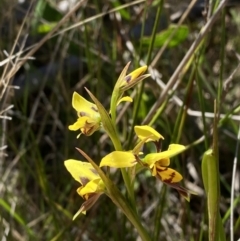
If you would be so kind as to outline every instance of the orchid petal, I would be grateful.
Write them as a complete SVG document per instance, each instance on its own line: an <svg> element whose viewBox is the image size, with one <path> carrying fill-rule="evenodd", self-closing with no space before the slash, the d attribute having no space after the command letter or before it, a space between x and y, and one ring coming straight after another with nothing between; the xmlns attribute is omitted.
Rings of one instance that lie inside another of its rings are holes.
<svg viewBox="0 0 240 241"><path fill-rule="evenodd" d="M177 144L171 144L170 146L169 144L169 149L166 151L165 151L158 153L152 153L145 156L143 161L149 165L150 166L151 166L158 161L162 159L170 158L177 155L178 154L184 151L186 148L185 146Z"/></svg>
<svg viewBox="0 0 240 241"><path fill-rule="evenodd" d="M170 183L175 183L179 182L183 179L182 175L175 170L167 167L163 167L156 165L153 168L152 174L153 176L157 176L161 181L167 184Z"/></svg>
<svg viewBox="0 0 240 241"><path fill-rule="evenodd" d="M144 66L140 67L135 70L126 76L125 77L123 80L124 80L122 84L122 86L124 86L134 81L140 76L147 70L147 66Z"/></svg>
<svg viewBox="0 0 240 241"><path fill-rule="evenodd" d="M113 152L107 155L101 160L100 167L105 166L113 167L118 168L131 167L137 164L136 158L132 152L116 151Z"/></svg>
<svg viewBox="0 0 240 241"><path fill-rule="evenodd" d="M76 92L73 93L72 101L72 105L75 110L79 113L88 113L90 115L94 115L92 116L99 115L98 110L96 105L88 101Z"/></svg>
<svg viewBox="0 0 240 241"><path fill-rule="evenodd" d="M145 142L153 141L157 141L161 139L163 139L165 138L154 129L151 127L147 125L143 125L145 126L135 126L134 129L136 134L140 140L144 140L143 139L148 137L148 138Z"/></svg>
<svg viewBox="0 0 240 241"><path fill-rule="evenodd" d="M103 193L104 189L105 191L105 186L102 180L100 179L102 178L97 178L99 179L95 179L90 181L84 186L77 189L78 194L83 197L83 198L88 199L89 195L89 194L96 193Z"/></svg>
<svg viewBox="0 0 240 241"><path fill-rule="evenodd" d="M90 163L86 162L78 161L73 159L69 159L64 162L64 164L67 169L75 180L79 182L83 185L86 185L89 181L97 179L99 179L99 175L98 174Z"/></svg>
<svg viewBox="0 0 240 241"><path fill-rule="evenodd" d="M85 116L83 117L78 118L76 122L72 125L69 125L69 130L76 131L82 128L82 126L83 128L87 120L88 122L89 118L90 117Z"/></svg>
<svg viewBox="0 0 240 241"><path fill-rule="evenodd" d="M118 99L117 106L122 102L133 102L133 99L129 96L124 96L126 97L122 97L119 101Z"/></svg>

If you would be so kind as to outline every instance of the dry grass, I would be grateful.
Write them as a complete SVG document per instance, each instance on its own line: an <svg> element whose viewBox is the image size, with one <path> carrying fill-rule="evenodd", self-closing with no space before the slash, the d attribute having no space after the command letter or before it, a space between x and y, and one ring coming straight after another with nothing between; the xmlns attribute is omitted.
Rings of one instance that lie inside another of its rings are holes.
<svg viewBox="0 0 240 241"><path fill-rule="evenodd" d="M171 13L178 11L176 1L165 3L162 11L151 2L139 1L118 5L118 1L77 1L69 11L61 12L58 8L58 1L28 1L24 6L12 0L0 2L0 9L5 9L0 16L0 111L1 130L0 155L0 240L136 240L137 234L121 212L117 210L107 197L102 197L86 216L72 222L72 214L80 207L81 199L75 192L77 185L71 178L63 166L63 160L70 158L81 158L75 150L75 146L80 147L97 162L113 149L103 132L95 133L91 138L83 137L76 139L76 133L70 133L66 127L75 120L75 113L71 106L71 94L76 91L88 98L83 86L86 86L108 109L111 92L119 73L128 61L132 60L132 68L144 63L149 65L151 76L142 86L130 93L135 97L134 104L128 105L119 110L118 122L121 127L121 139L127 149L131 149L134 138L128 124L150 123L165 137L164 148L170 143L176 142L192 146L185 154L171 162L183 174L186 186L200 194L187 203L181 199L175 191L164 187L147 173L140 173L136 185L136 200L143 224L154 234L155 240L207 240L206 198L204 192L201 173L201 156L212 144L213 103L216 98L219 104L220 120L218 125L219 137L221 192L220 209L228 241L231 231L237 241L240 235L239 203L240 199L238 151L239 113L239 69L240 35L238 7L228 9L223 13L224 0L213 13L199 19L189 21L190 8L186 10L179 22L179 27L183 23L188 26L189 32L187 39L173 48L166 46L154 48L154 33L150 45L144 46L134 36L133 31L142 31L141 21L146 19L146 28L151 28L155 23L156 31L169 24ZM114 173L113 180L124 190L119 173ZM39 29L49 23L53 24L49 31L42 33ZM148 25L150 16L157 17ZM233 174L233 163L236 168Z"/></svg>

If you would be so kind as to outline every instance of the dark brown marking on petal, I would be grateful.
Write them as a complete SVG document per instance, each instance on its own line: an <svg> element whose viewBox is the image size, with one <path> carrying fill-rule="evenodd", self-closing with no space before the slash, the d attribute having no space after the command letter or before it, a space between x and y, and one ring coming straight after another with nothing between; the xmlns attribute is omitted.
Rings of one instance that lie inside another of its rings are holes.
<svg viewBox="0 0 240 241"><path fill-rule="evenodd" d="M157 172L162 172L167 170L169 168L165 167L161 167L157 166L156 167Z"/></svg>
<svg viewBox="0 0 240 241"><path fill-rule="evenodd" d="M132 78L131 75L129 75L124 78L127 83L129 83L130 82Z"/></svg>
<svg viewBox="0 0 240 241"><path fill-rule="evenodd" d="M99 109L95 108L95 106L92 106L91 109L96 112L98 112L98 110Z"/></svg>
<svg viewBox="0 0 240 241"><path fill-rule="evenodd" d="M84 187L90 180L88 178L84 177L79 177L80 181Z"/></svg>
<svg viewBox="0 0 240 241"><path fill-rule="evenodd" d="M167 179L164 179L163 182L170 183L172 183L172 181L176 174L177 173L173 172L168 176L171 176Z"/></svg>
<svg viewBox="0 0 240 241"><path fill-rule="evenodd" d="M98 172L93 168L89 169L91 170L91 172L97 175L98 175Z"/></svg>
<svg viewBox="0 0 240 241"><path fill-rule="evenodd" d="M177 173L173 172L168 176L170 177L166 179L162 179L161 175L159 175L161 174L157 175L160 179L162 181L168 183L172 183L173 178L177 175L175 174ZM156 168L157 173L163 172L168 170L168 168L167 167L163 168L157 167Z"/></svg>
<svg viewBox="0 0 240 241"><path fill-rule="evenodd" d="M81 111L81 112L78 113L80 117L86 116L86 113Z"/></svg>
<svg viewBox="0 0 240 241"><path fill-rule="evenodd" d="M173 179L176 175L176 172L172 172L170 176L171 176L170 181L171 184Z"/></svg>

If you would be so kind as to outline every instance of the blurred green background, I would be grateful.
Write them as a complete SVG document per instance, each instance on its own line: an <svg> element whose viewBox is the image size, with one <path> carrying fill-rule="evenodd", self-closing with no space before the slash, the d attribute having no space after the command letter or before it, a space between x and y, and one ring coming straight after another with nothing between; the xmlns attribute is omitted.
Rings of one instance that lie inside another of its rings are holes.
<svg viewBox="0 0 240 241"><path fill-rule="evenodd" d="M77 115L71 105L72 92L75 91L90 100L83 87L87 87L108 110L112 90L121 70L131 60L131 70L140 66L140 61L150 64L174 31L175 33L157 61L152 68L152 76L144 81L143 93L139 96L139 88L135 90L140 101L138 112L135 102L129 106L119 118L121 138L125 148L131 149L133 142L130 126L135 123L140 125L161 94L163 89L203 27L209 19L204 1L198 1L180 26L177 22L189 5L189 1L128 1L124 0L82 1L81 5L33 55L34 59L26 59L25 63L18 67L28 51L38 45L45 36L53 31L56 25L79 1L42 0L34 1L0 0L0 32L1 114L0 197L0 240L95 240L140 240L135 230L125 217L106 196L102 197L86 215L72 222L72 216L79 208L83 200L76 193L78 185L67 172L63 164L64 160L71 158L84 160L74 148L79 147L99 163L102 157L113 150L110 142L101 130L90 137L82 136L76 140L77 133L68 131L68 125L75 121ZM171 165L184 175L184 186L197 192L199 196L192 196L190 204L180 198L177 192L165 187L146 172L139 173L136 182L136 197L143 224L151 231L160 222L160 233L157 240L169 241L182 240L207 240L207 221L206 202L201 175L201 159L203 154L211 145L211 134L214 99L218 98L219 83L222 83L220 113L224 114L219 124L219 155L221 182L221 198L220 209L228 239L230 233L229 214L233 160L235 155L239 125L240 83L239 59L240 47L240 7L237 1L230 1L225 9L219 15L190 61L185 66L178 78L179 84L165 100L152 124L164 137L163 150L171 143L190 145L203 136L203 141L191 148L181 156L172 160ZM239 163L235 183L234 234L237 240L240 235L240 177ZM123 183L119 172L114 172L112 178L124 192ZM16 54L23 50L22 54L5 63L7 56ZM11 105L15 106L7 111L3 111ZM119 113L125 108L121 107Z"/></svg>

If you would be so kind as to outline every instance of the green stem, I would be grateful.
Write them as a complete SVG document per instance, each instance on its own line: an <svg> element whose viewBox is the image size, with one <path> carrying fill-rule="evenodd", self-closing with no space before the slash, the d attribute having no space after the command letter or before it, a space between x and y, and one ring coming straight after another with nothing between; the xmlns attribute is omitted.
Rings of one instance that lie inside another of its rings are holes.
<svg viewBox="0 0 240 241"><path fill-rule="evenodd" d="M126 209L124 213L125 213L125 214L129 220L137 230L139 234L141 237L142 241L151 241L151 239L149 235L145 229L142 225L138 218L136 217L135 213L131 210Z"/></svg>
<svg viewBox="0 0 240 241"><path fill-rule="evenodd" d="M131 203L132 207L136 207L135 203L135 199L134 194L133 187L131 183L130 176L129 177L128 173L125 168L121 168L121 172L124 182L125 186L127 190L128 196ZM119 139L115 140L116 139L112 139L112 141L116 151L122 151L122 147L123 146L119 145L120 141Z"/></svg>
<svg viewBox="0 0 240 241"><path fill-rule="evenodd" d="M166 185L163 185L160 195L160 196L156 211L155 212L155 218L154 229L153 236L152 240L155 241L159 240L160 231L161 229L161 222L164 208L165 208L166 196Z"/></svg>
<svg viewBox="0 0 240 241"><path fill-rule="evenodd" d="M119 98L120 94L118 90L114 89L111 100L110 110L111 112L111 120L117 134L114 139L111 139L116 151L121 151L123 150L122 147L119 137L118 131L116 123L116 117L117 99ZM126 187L130 202L131 202L132 207L135 207L135 200L133 188L131 184L130 175L129 177L128 173L125 168L122 168L121 171L122 176L124 181L125 187Z"/></svg>
<svg viewBox="0 0 240 241"><path fill-rule="evenodd" d="M137 230L142 240L143 241L151 241L150 235L147 232L140 221L138 216L131 206L129 205L127 201L123 196L120 191L115 187L117 186L112 186L110 190L110 195L109 195L113 202L121 209L128 219L133 225Z"/></svg>
<svg viewBox="0 0 240 241"><path fill-rule="evenodd" d="M77 149L92 165L97 172L104 183L106 187L106 193L111 199L116 206L121 209L128 219L133 225L137 230L143 241L151 241L151 239L149 235L143 226L137 213L128 202L120 191L114 183L110 180L96 163L85 153L80 149Z"/></svg>
<svg viewBox="0 0 240 241"><path fill-rule="evenodd" d="M112 94L110 106L111 118L114 125L116 126L116 113L117 103L117 99L119 95L119 92L118 91L114 89L113 93Z"/></svg>

